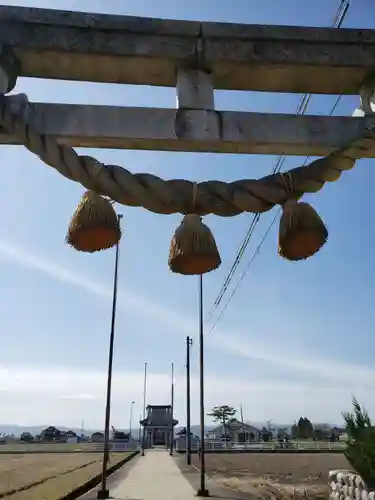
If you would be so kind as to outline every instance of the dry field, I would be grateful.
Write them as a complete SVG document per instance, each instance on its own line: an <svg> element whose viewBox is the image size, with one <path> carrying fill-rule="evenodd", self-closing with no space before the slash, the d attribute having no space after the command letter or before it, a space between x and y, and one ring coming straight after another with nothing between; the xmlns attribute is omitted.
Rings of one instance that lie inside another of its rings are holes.
<svg viewBox="0 0 375 500"><path fill-rule="evenodd" d="M59 452L57 453L77 451L88 452L103 451L103 443L93 443L89 442L73 443L24 443L17 442L0 445L0 454L7 453L16 453L45 452L52 453Z"/></svg>
<svg viewBox="0 0 375 500"><path fill-rule="evenodd" d="M26 454L0 454L0 498L8 500L57 500L101 472L101 465L102 455L97 453L84 453L66 453L38 454L34 453ZM111 453L110 465L113 465L125 457L127 453Z"/></svg>
<svg viewBox="0 0 375 500"><path fill-rule="evenodd" d="M234 453L232 454L207 454L205 458L207 474L211 476L221 486L251 494L255 498L267 500L279 500L291 498L307 497L316 499L323 498L327 499L329 494L328 481L328 472L333 469L350 468L343 454L329 453L303 454L299 453L269 454L263 453L255 454ZM193 456L193 464L199 467L199 461L197 456Z"/></svg>

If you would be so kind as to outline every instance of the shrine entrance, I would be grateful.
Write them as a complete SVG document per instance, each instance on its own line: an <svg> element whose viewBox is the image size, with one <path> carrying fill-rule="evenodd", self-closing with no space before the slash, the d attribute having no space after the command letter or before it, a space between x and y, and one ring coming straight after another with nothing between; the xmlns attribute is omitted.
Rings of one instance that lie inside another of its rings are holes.
<svg viewBox="0 0 375 500"><path fill-rule="evenodd" d="M158 446L162 445L166 445L167 443L166 435L166 431L164 431L160 429L155 429L154 432L154 437L153 441L154 445Z"/></svg>
<svg viewBox="0 0 375 500"><path fill-rule="evenodd" d="M154 446L170 447L173 440L174 428L179 422L173 418L171 405L147 405L147 418L139 422L144 429L143 448L151 448Z"/></svg>

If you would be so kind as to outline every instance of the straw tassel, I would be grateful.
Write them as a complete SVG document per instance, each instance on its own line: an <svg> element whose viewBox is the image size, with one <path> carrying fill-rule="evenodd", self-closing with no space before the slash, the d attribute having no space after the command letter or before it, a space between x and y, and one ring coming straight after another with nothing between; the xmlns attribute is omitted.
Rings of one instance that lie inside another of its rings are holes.
<svg viewBox="0 0 375 500"><path fill-rule="evenodd" d="M293 261L297 261L309 258L319 251L326 242L328 237L328 231L322 220L314 209L307 202L298 202L295 200L288 200L283 207L283 213L280 220L279 231L278 253L287 260Z"/></svg>
<svg viewBox="0 0 375 500"><path fill-rule="evenodd" d="M176 230L172 238L170 249L168 264L172 272L187 275L198 275L207 273L216 269L220 266L221 260L219 252L214 238L209 228L202 221L201 217L195 214L188 214L183 219L180 225Z"/></svg>
<svg viewBox="0 0 375 500"><path fill-rule="evenodd" d="M121 231L115 210L109 200L92 191L87 191L83 196L72 217L66 238L66 242L78 251L91 253L102 250L108 249L116 245L120 241L121 235Z"/></svg>

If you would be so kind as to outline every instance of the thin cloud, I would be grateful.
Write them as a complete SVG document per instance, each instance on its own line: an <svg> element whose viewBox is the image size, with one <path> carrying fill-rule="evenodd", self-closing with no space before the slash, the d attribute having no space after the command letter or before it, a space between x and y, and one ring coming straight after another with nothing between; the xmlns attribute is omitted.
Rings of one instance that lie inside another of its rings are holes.
<svg viewBox="0 0 375 500"><path fill-rule="evenodd" d="M98 398L96 395L84 393L83 394L79 393L78 394L74 394L66 395L61 396L61 399L74 400L97 400Z"/></svg>
<svg viewBox="0 0 375 500"><path fill-rule="evenodd" d="M85 424L93 428L100 428L103 424L105 395L106 391L106 373L84 368L67 369L50 366L25 367L8 365L0 368L0 384L5 390L2 394L2 404L0 408L0 422L39 424L41 416L40 408L43 407L43 421L48 421L49 425L61 424L75 427L84 418ZM329 386L325 384L316 384L307 391L305 385L298 380L290 383L252 378L250 384L242 383L247 374L242 375L241 379L207 374L205 382L205 403L207 410L223 401L224 394L226 403L238 408L242 401L246 420L264 421L276 415L279 422L291 422L303 414L316 421L322 418L335 422L340 418L340 413L343 408L350 408L350 394L345 385ZM114 371L113 376L112 409L112 420L114 425L123 425L125 412L129 410L130 401L135 401L134 420L143 412L143 371ZM170 376L164 373L150 372L147 385L148 403L155 404L164 404L170 398ZM177 376L175 380L175 414L181 425L185 423L185 378ZM193 424L199 421L199 377L194 375L191 378L191 406ZM359 388L356 394L360 400L364 399L368 400L367 409L372 413L375 408L370 396L372 392ZM206 416L207 423L211 420Z"/></svg>
<svg viewBox="0 0 375 500"><path fill-rule="evenodd" d="M326 378L343 383L358 384L366 385L367 387L375 385L375 371L369 367L338 362L321 358L315 359L289 349L289 346L284 347L284 352L272 351L269 345L265 346L255 343L253 339L249 340L239 332L227 334L217 329L214 336L208 336L206 343L207 347L244 358L255 359L280 367L301 372L322 378ZM111 298L112 292L110 288L75 271L66 268L43 257L32 254L20 247L8 241L0 240L0 256L19 265L30 269L37 270L55 280L67 284L79 287L88 292L107 299ZM180 330L189 335L194 335L196 331L196 321L179 312L174 312L143 296L138 296L119 289L118 301L136 311L146 314L166 325L173 327L178 323Z"/></svg>

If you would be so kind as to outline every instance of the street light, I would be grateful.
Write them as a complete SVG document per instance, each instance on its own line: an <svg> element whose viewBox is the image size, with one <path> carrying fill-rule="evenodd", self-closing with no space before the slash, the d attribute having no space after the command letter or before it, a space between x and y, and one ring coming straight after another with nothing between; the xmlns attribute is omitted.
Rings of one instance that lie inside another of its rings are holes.
<svg viewBox="0 0 375 500"><path fill-rule="evenodd" d="M133 410L133 406L135 402L133 401L132 400L130 407L129 424L129 437L131 437L132 431L132 418Z"/></svg>
<svg viewBox="0 0 375 500"><path fill-rule="evenodd" d="M109 348L108 364L107 385L105 419L104 442L104 447L102 471L102 475L101 486L97 493L97 499L109 499L109 491L107 488L107 467L109 459L109 433L110 421L112 374L113 356L114 344L115 324L116 314L117 296L119 249L119 241L116 245L114 277L113 291L112 310L111 326ZM117 217L119 227L122 215L118 213Z"/></svg>

